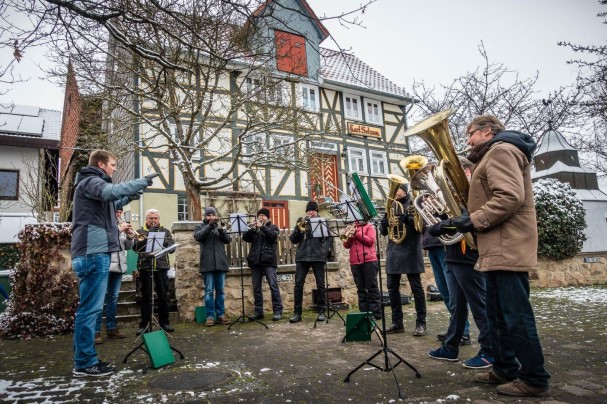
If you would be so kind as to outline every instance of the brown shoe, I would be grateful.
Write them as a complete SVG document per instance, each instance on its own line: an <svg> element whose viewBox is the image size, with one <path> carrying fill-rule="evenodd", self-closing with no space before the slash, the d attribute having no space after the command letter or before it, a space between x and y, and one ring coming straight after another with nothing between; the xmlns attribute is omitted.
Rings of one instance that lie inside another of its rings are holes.
<svg viewBox="0 0 607 404"><path fill-rule="evenodd" d="M121 333L118 329L107 330L107 337L111 339L123 339L127 337Z"/></svg>
<svg viewBox="0 0 607 404"><path fill-rule="evenodd" d="M499 376L491 370L483 373L479 373L474 375L474 381L481 383L488 384L504 384L509 382L505 379Z"/></svg>
<svg viewBox="0 0 607 404"><path fill-rule="evenodd" d="M95 333L95 338L94 340L95 344L101 344L103 342L101 338L100 333Z"/></svg>
<svg viewBox="0 0 607 404"><path fill-rule="evenodd" d="M499 385L496 389L499 394L510 396L518 397L522 397L526 396L531 397L543 397L548 395L549 386L541 387L537 387L531 386L525 383L519 379L516 379L508 383Z"/></svg>
<svg viewBox="0 0 607 404"><path fill-rule="evenodd" d="M231 322L225 315L218 318L217 321L220 324L224 324L222 325L230 324Z"/></svg>
<svg viewBox="0 0 607 404"><path fill-rule="evenodd" d="M425 336L426 334L426 326L424 325L418 324L420 325L417 325L414 331L413 336Z"/></svg>
<svg viewBox="0 0 607 404"><path fill-rule="evenodd" d="M402 325L392 324L391 325L391 326L386 329L386 334L400 333L404 333L404 328Z"/></svg>
<svg viewBox="0 0 607 404"><path fill-rule="evenodd" d="M206 321L206 326L213 326L215 325L215 321L214 318L210 317L208 317Z"/></svg>

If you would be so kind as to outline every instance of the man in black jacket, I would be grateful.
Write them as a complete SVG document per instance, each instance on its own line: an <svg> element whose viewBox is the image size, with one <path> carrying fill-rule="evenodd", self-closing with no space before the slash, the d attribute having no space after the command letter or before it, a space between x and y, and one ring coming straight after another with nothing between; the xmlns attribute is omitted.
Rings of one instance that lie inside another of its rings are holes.
<svg viewBox="0 0 607 404"><path fill-rule="evenodd" d="M253 321L264 319L262 285L262 279L265 274L266 278L271 291L273 315L272 321L279 321L282 317L283 306L277 280L277 258L276 253L279 230L269 219L270 213L268 209L262 208L257 213L257 219L243 235L243 241L253 244L247 257L248 264L251 269L255 312L248 318Z"/></svg>
<svg viewBox="0 0 607 404"><path fill-rule="evenodd" d="M132 249L139 254L137 263L141 285L142 298L141 301L141 319L139 328L136 334L139 335L150 330L148 327L152 319L152 275L158 302L158 315L160 327L167 332L172 332L175 330L169 324L169 290L168 271L170 267L168 255L164 255L156 259L146 253L146 245L155 241L149 239L149 233L164 233L164 237L162 242L162 246L153 245L153 250L157 250L165 248L174 244L171 232L160 224L160 216L158 210L154 209L149 209L146 213L146 220L144 226L136 232L147 237L136 241Z"/></svg>
<svg viewBox="0 0 607 404"><path fill-rule="evenodd" d="M408 193L408 184L401 184L395 195L395 200L402 204L405 212L399 217L399 224L405 227L406 237L400 245L389 239L386 251L386 259L385 263L390 304L392 313L392 323L385 333L400 333L404 332L402 305L400 291L401 274L406 274L414 297L416 316L416 325L413 336L422 336L426 334L426 305L424 291L421 280L421 275L424 271L424 265L421 239L422 235L415 229L414 220L414 215L410 214L411 197ZM385 236L388 232L388 220L385 216L381 222L381 234Z"/></svg>
<svg viewBox="0 0 607 404"><path fill-rule="evenodd" d="M296 268L294 294L294 313L289 322L294 323L302 321L303 292L305 280L310 268L312 268L314 273L318 294L319 303L318 308L319 315L317 321L326 321L323 311L325 304L325 267L328 253L332 245L333 239L329 237L317 238L313 237L310 219L318 217L318 204L313 201L309 201L306 206L306 217L299 218L295 227L290 235L290 239L293 244L297 244L296 255ZM302 232L300 225L306 229Z"/></svg>

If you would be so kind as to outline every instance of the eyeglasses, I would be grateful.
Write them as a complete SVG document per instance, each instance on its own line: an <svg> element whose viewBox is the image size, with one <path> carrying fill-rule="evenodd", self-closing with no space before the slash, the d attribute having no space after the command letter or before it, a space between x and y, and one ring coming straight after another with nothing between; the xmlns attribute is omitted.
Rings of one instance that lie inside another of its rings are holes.
<svg viewBox="0 0 607 404"><path fill-rule="evenodd" d="M479 127L475 129L470 132L467 132L467 134L470 138L471 137L475 134L474 133L484 128L482 125L481 127Z"/></svg>

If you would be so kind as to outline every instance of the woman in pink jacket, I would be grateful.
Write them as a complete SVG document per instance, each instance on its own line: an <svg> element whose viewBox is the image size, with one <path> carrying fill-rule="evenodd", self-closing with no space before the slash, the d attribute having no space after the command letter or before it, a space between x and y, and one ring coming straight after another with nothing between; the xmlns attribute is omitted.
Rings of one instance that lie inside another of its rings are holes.
<svg viewBox="0 0 607 404"><path fill-rule="evenodd" d="M377 253L375 248L376 236L376 232L373 226L368 223L356 222L352 228L348 228L347 236L349 236L343 243L344 247L350 250L350 262L352 274L357 288L358 301L360 312L372 312L375 319L377 320L381 319L381 310L380 295L377 278L378 272L378 268Z"/></svg>

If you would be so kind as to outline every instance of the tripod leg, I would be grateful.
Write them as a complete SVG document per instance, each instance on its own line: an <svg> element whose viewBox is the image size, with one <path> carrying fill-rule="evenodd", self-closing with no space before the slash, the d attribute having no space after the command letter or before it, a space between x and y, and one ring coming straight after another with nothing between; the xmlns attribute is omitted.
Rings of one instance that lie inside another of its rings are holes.
<svg viewBox="0 0 607 404"><path fill-rule="evenodd" d="M350 380L351 375L353 374L365 365L367 364L377 368L380 369L376 364L371 363L372 360L383 352L383 349L380 349L380 350L363 362L350 372L344 380L344 382L349 382Z"/></svg>

